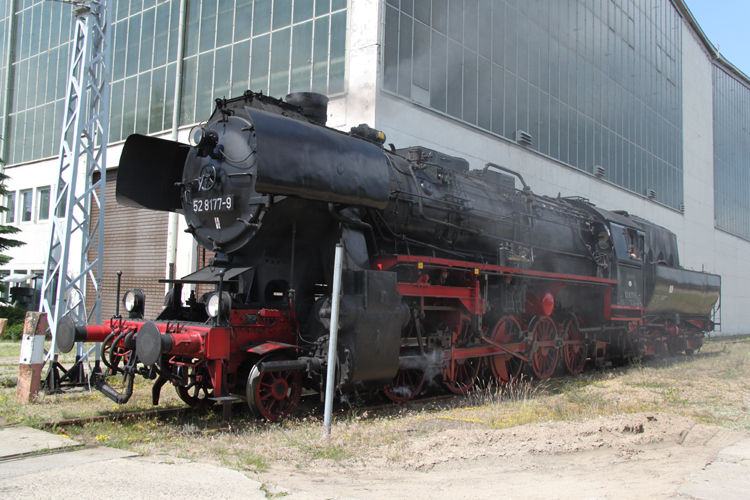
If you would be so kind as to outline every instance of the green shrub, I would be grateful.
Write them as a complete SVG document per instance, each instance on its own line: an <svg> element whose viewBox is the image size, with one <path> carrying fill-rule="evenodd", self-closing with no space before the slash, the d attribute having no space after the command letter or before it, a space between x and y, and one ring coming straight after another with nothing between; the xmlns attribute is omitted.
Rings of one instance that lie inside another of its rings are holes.
<svg viewBox="0 0 750 500"><path fill-rule="evenodd" d="M23 308L10 306L0 306L0 318L8 318L8 324L4 333L0 335L0 340L12 340L10 339L20 340L23 332L25 317L27 311Z"/></svg>
<svg viewBox="0 0 750 500"><path fill-rule="evenodd" d="M9 306L0 306L0 318L8 318L8 326L12 326L18 324L23 325L25 317L27 310L19 307Z"/></svg>
<svg viewBox="0 0 750 500"><path fill-rule="evenodd" d="M16 324L6 328L4 333L0 337L1 340L20 340L23 334L24 324L20 323L21 324Z"/></svg>

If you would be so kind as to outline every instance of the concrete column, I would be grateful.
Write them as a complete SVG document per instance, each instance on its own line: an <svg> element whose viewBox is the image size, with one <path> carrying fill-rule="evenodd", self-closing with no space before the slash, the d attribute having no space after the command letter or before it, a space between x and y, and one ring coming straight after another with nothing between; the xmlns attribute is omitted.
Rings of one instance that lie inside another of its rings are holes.
<svg viewBox="0 0 750 500"><path fill-rule="evenodd" d="M46 313L36 312L27 312L26 314L19 364L19 370L16 394L17 401L22 404L26 404L35 402L40 385L44 354L44 344L48 327L47 317Z"/></svg>

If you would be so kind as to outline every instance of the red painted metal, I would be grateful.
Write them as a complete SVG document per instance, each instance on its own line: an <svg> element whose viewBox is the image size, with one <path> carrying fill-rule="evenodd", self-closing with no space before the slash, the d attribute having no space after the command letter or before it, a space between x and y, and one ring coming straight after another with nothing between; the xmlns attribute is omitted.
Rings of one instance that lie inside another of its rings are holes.
<svg viewBox="0 0 750 500"><path fill-rule="evenodd" d="M646 309L644 307L636 306L611 305L611 309L616 310L637 311L642 312Z"/></svg>
<svg viewBox="0 0 750 500"><path fill-rule="evenodd" d="M531 327L534 343L536 348L531 357L531 365L537 378L544 380L550 377L554 372L557 365L558 353L554 340L557 335L557 328L555 322L548 316L538 318Z"/></svg>
<svg viewBox="0 0 750 500"><path fill-rule="evenodd" d="M542 311L545 316L550 316L554 312L555 302L554 296L549 292L544 294L542 301Z"/></svg>
<svg viewBox="0 0 750 500"><path fill-rule="evenodd" d="M250 354L264 355L275 351L291 349L294 350L304 350L303 348L295 345L284 343L278 342L268 341L263 343L248 347L245 351Z"/></svg>
<svg viewBox="0 0 750 500"><path fill-rule="evenodd" d="M472 272L476 269L481 273L487 273L517 275L550 280L560 280L569 282L599 284L617 284L616 280L586 276L545 272L521 269L469 262L457 260L423 256L396 255L378 258L374 264L375 269L386 270L400 263L417 264L421 263L425 266L440 268L444 267L468 270Z"/></svg>

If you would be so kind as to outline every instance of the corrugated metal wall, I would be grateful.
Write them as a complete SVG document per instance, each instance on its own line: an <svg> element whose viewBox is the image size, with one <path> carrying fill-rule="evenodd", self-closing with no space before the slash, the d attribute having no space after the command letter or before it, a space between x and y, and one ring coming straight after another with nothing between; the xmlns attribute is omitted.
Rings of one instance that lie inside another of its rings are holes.
<svg viewBox="0 0 750 500"><path fill-rule="evenodd" d="M129 289L140 288L146 293L146 304L145 317L151 319L161 312L163 304L165 285L157 282L165 277L168 217L167 213L121 206L116 202L115 193L117 169L107 171L105 207L102 299L102 321L115 315L117 287L117 271L123 271L121 293ZM93 207L92 219L98 218L98 207ZM95 298L92 287L87 302ZM121 315L127 315L121 307Z"/></svg>

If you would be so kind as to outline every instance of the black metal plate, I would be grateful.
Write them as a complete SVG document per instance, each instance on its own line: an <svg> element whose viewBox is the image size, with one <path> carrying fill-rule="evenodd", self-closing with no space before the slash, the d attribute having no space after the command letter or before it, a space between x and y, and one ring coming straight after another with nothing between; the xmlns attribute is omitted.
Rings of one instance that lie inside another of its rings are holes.
<svg viewBox="0 0 750 500"><path fill-rule="evenodd" d="M218 212L225 212L235 210L234 199L234 195L229 194L217 197L207 198L192 198L192 208L195 213Z"/></svg>

